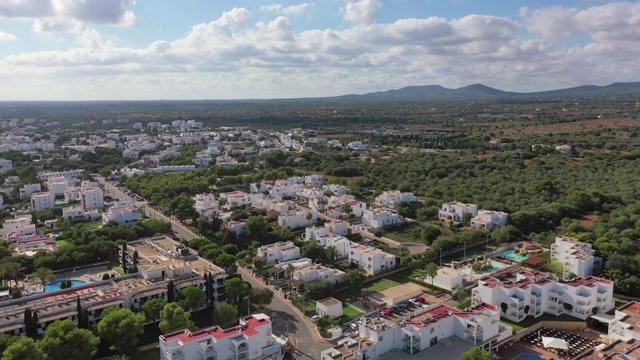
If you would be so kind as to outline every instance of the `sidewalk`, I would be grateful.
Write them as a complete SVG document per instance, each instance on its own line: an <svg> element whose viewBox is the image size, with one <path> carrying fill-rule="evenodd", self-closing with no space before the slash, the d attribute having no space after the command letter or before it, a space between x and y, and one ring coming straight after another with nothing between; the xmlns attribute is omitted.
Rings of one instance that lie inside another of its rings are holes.
<svg viewBox="0 0 640 360"><path fill-rule="evenodd" d="M331 344L330 342L321 337L316 326L309 326L312 324L308 318L303 314L301 310L297 308L294 304L283 296L277 291L273 291L275 296L282 300L285 304L303 320L305 324L311 331L316 341L327 344ZM246 269L238 265L238 271L246 275L251 277L264 287L271 290L267 284L265 284L263 280L257 277L252 273Z"/></svg>

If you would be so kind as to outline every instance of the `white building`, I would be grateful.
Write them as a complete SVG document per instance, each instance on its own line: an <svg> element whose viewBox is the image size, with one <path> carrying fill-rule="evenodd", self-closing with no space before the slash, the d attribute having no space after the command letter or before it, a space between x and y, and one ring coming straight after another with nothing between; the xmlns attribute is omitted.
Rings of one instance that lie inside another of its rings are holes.
<svg viewBox="0 0 640 360"><path fill-rule="evenodd" d="M316 223L317 221L317 212L313 210L309 211L291 210L284 213L282 211L278 218L278 225L281 227L289 227L290 229L294 229L302 227L306 227Z"/></svg>
<svg viewBox="0 0 640 360"><path fill-rule="evenodd" d="M472 218L476 216L478 213L477 205L473 204L467 204L459 202L447 202L442 205L442 208L439 212L439 218L442 220L458 222L462 222L465 214L470 213Z"/></svg>
<svg viewBox="0 0 640 360"><path fill-rule="evenodd" d="M302 192L304 188L302 184L296 184L283 180L277 180L270 190L270 195L277 196L284 198L292 197L297 193Z"/></svg>
<svg viewBox="0 0 640 360"><path fill-rule="evenodd" d="M38 175L39 178L46 181L53 177L59 177L78 178L82 178L84 173L84 170L78 169L74 169L76 170L70 170L50 172L39 172Z"/></svg>
<svg viewBox="0 0 640 360"><path fill-rule="evenodd" d="M367 208L367 204L358 200L356 200L354 196L350 195L343 195L337 196L335 195L330 197L327 205L328 209L327 214L332 217L336 217L336 215L343 212L343 208L345 204L348 204L351 210L350 209L349 215L353 215L356 217L361 217Z"/></svg>
<svg viewBox="0 0 640 360"><path fill-rule="evenodd" d="M62 217L69 219L71 221L85 221L89 220L94 221L100 219L101 215L96 209L90 210L86 210L80 206L72 206L63 208L63 213Z"/></svg>
<svg viewBox="0 0 640 360"><path fill-rule="evenodd" d="M471 219L470 225L471 227L482 228L490 231L507 226L508 215L507 213L498 211L483 210L479 210L476 216Z"/></svg>
<svg viewBox="0 0 640 360"><path fill-rule="evenodd" d="M327 281L334 285L340 283L345 273L339 270L331 268L327 268L319 264L315 264L308 257L299 259L281 263L275 266L277 266L282 269L286 269L289 264L293 264L294 270L293 279L299 280L305 285L311 282L322 282Z"/></svg>
<svg viewBox="0 0 640 360"><path fill-rule="evenodd" d="M215 360L242 360L258 359L263 360L275 360L280 357L282 348L288 339L283 339L273 334L270 318L266 315L260 313L241 319L236 327L225 329L215 326L194 332L184 330L159 336L160 360L200 360L204 359Z"/></svg>
<svg viewBox="0 0 640 360"><path fill-rule="evenodd" d="M20 197L30 197L33 193L42 191L41 184L37 183L35 184L26 184L21 188L19 189L20 195Z"/></svg>
<svg viewBox="0 0 640 360"><path fill-rule="evenodd" d="M82 207L86 210L99 209L104 208L104 194L101 188L97 187L83 187L79 192L80 199Z"/></svg>
<svg viewBox="0 0 640 360"><path fill-rule="evenodd" d="M366 150L366 146L360 141L353 141L355 142L350 142L347 146L349 149L358 151L362 151Z"/></svg>
<svg viewBox="0 0 640 360"><path fill-rule="evenodd" d="M323 182L323 179L321 175L307 175L309 176L305 176L305 185L309 186L316 187L316 188L321 186Z"/></svg>
<svg viewBox="0 0 640 360"><path fill-rule="evenodd" d="M249 195L243 192L239 191L232 191L234 192L220 193L220 198L226 200L229 207L243 207L250 204L250 200Z"/></svg>
<svg viewBox="0 0 640 360"><path fill-rule="evenodd" d="M246 233L246 222L242 221L232 221L228 223L224 226L228 229L228 231L234 232L237 237L245 233Z"/></svg>
<svg viewBox="0 0 640 360"><path fill-rule="evenodd" d="M64 177L52 177L44 183L45 185L49 192L50 192L57 196L59 195L63 195L67 188L75 186L75 179Z"/></svg>
<svg viewBox="0 0 640 360"><path fill-rule="evenodd" d="M141 218L141 214L137 208L126 202L119 202L110 207L106 212L102 214L102 219L104 224L111 222L115 222L122 225L130 225L137 224Z"/></svg>
<svg viewBox="0 0 640 360"><path fill-rule="evenodd" d="M402 216L398 215L396 211L388 209L382 208L375 209L369 209L364 211L362 218L362 226L373 229L377 229L396 226L400 225L404 223L404 219Z"/></svg>
<svg viewBox="0 0 640 360"><path fill-rule="evenodd" d="M570 145L562 144L564 145L559 145L555 147L555 150L563 154L567 154L571 153L571 149L572 149Z"/></svg>
<svg viewBox="0 0 640 360"><path fill-rule="evenodd" d="M253 193L269 193L271 189L272 185L262 182L258 183L251 183L250 186L250 192Z"/></svg>
<svg viewBox="0 0 640 360"><path fill-rule="evenodd" d="M53 208L55 205L55 197L53 193L47 192L40 192L31 194L31 208L35 211L39 211L48 208Z"/></svg>
<svg viewBox="0 0 640 360"><path fill-rule="evenodd" d="M319 316L340 317L343 315L343 310L341 301L332 297L330 297L317 301L316 302L316 311Z"/></svg>
<svg viewBox="0 0 640 360"><path fill-rule="evenodd" d="M490 277L478 280L478 286L472 290L472 302L482 301L501 308L501 316L515 322L521 321L528 315L538 317L544 314L556 315L567 314L584 320L596 313L605 313L614 307L613 295L614 285L612 281L595 277L577 278L569 281L560 279L556 280L551 276L540 272L523 272L516 274L515 280L501 280L494 277Z"/></svg>
<svg viewBox="0 0 640 360"><path fill-rule="evenodd" d="M396 257L379 249L372 248L374 247L357 244L352 242L349 250L348 257L350 262L358 264L360 269L367 274L376 274L396 268Z"/></svg>
<svg viewBox="0 0 640 360"><path fill-rule="evenodd" d="M424 276L421 280L430 283L441 288L449 290L453 290L457 288L464 283L464 280L468 275L462 271L457 269L453 269L448 267L442 267L438 269L437 274L433 279L429 276Z"/></svg>
<svg viewBox="0 0 640 360"><path fill-rule="evenodd" d="M14 219L8 219L4 221L3 226L3 231L6 239L10 233L16 231L16 229L24 227L31 224L32 220L32 216L28 214L23 215L16 215ZM33 228L35 234L35 225Z"/></svg>
<svg viewBox="0 0 640 360"><path fill-rule="evenodd" d="M326 248L330 247L334 247L339 254L338 258L340 259L347 258L352 244L348 239L342 236L332 233L328 233L328 234L316 237L315 240L318 244Z"/></svg>
<svg viewBox="0 0 640 360"><path fill-rule="evenodd" d="M398 190L389 190L391 191L386 191L381 194L375 198L375 205L386 206L393 208L395 208L398 203L403 202L416 202L417 200L413 193L407 193L409 192L404 193Z"/></svg>
<svg viewBox="0 0 640 360"><path fill-rule="evenodd" d="M133 159L138 159L139 157L139 152L138 150L130 149L125 149L124 151L123 149L122 155L123 157Z"/></svg>
<svg viewBox="0 0 640 360"><path fill-rule="evenodd" d="M347 194L349 190L346 186L335 184L330 184L326 185L322 185L322 189L326 191L325 192L329 190L330 191L339 196L341 195L345 195Z"/></svg>
<svg viewBox="0 0 640 360"><path fill-rule="evenodd" d="M266 263L269 264L279 263L299 259L300 257L300 248L296 246L291 242L278 242L274 244L264 245L258 248L257 255L265 259Z"/></svg>
<svg viewBox="0 0 640 360"><path fill-rule="evenodd" d="M209 218L217 216L219 213L219 202L214 198L216 197L212 194L201 193L203 194L197 194L195 198L195 209L202 217Z"/></svg>
<svg viewBox="0 0 640 360"><path fill-rule="evenodd" d="M134 123L133 126L134 129L141 129L143 128L143 124L138 122L139 123Z"/></svg>
<svg viewBox="0 0 640 360"><path fill-rule="evenodd" d="M618 340L628 343L640 340L640 329L637 327L640 322L640 302L632 301L615 310L614 316L609 319L601 319L608 324L608 331L609 345L615 341ZM631 357L627 357L626 359L631 359Z"/></svg>
<svg viewBox="0 0 640 360"><path fill-rule="evenodd" d="M573 273L580 277L584 277L592 275L594 268L600 267L602 262L601 258L595 256L595 251L590 244L581 242L577 239L564 236L557 236L555 242L551 246L551 259L562 262L565 274Z"/></svg>
<svg viewBox="0 0 640 360"><path fill-rule="evenodd" d="M0 159L0 173L4 173L12 169L12 161L7 159Z"/></svg>
<svg viewBox="0 0 640 360"><path fill-rule="evenodd" d="M320 226L307 227L305 230L305 240L315 240L323 236L329 235L330 233L341 236L344 236L348 234L348 223L344 221L340 220L335 220L325 223L324 225Z"/></svg>

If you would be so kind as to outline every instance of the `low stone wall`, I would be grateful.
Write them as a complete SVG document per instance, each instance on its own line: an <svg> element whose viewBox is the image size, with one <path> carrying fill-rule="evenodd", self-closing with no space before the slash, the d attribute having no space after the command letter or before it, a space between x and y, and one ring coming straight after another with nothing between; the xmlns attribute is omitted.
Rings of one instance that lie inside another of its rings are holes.
<svg viewBox="0 0 640 360"><path fill-rule="evenodd" d="M574 332L575 331L582 331L587 329L586 323L584 322L557 321L541 321L519 332L514 335L514 341L520 341L524 337L539 330L539 329L544 328Z"/></svg>

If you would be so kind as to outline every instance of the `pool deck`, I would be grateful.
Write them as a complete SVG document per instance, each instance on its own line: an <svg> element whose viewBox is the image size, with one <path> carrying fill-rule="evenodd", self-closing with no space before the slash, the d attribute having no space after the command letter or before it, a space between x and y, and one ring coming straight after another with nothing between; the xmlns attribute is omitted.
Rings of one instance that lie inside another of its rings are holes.
<svg viewBox="0 0 640 360"><path fill-rule="evenodd" d="M88 283L94 283L92 282L102 281L103 274L107 273L111 276L112 274L119 275L116 271L111 269L106 266L99 266L95 267L84 269L68 272L56 274L56 280L79 280L84 281ZM33 279L31 282L31 293L39 293L43 292L43 288L41 284L39 284L37 279Z"/></svg>

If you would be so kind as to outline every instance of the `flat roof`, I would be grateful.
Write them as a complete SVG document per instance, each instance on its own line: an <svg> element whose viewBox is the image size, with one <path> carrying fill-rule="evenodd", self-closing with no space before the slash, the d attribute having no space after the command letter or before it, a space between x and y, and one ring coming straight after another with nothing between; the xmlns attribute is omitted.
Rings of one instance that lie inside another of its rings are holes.
<svg viewBox="0 0 640 360"><path fill-rule="evenodd" d="M341 301L337 299L332 297L329 297L318 301L317 302L322 304L326 306L329 306L341 304L343 303Z"/></svg>
<svg viewBox="0 0 640 360"><path fill-rule="evenodd" d="M179 340L185 344L189 342L194 341L211 336L218 340L242 334L248 337L256 335L261 332L256 329L259 327L270 323L270 319L266 316L257 317L254 314L253 316L240 320L245 322L247 326L238 326L227 329L223 329L217 326L193 333L187 330L182 331L177 333L169 334L163 337L164 342Z"/></svg>

